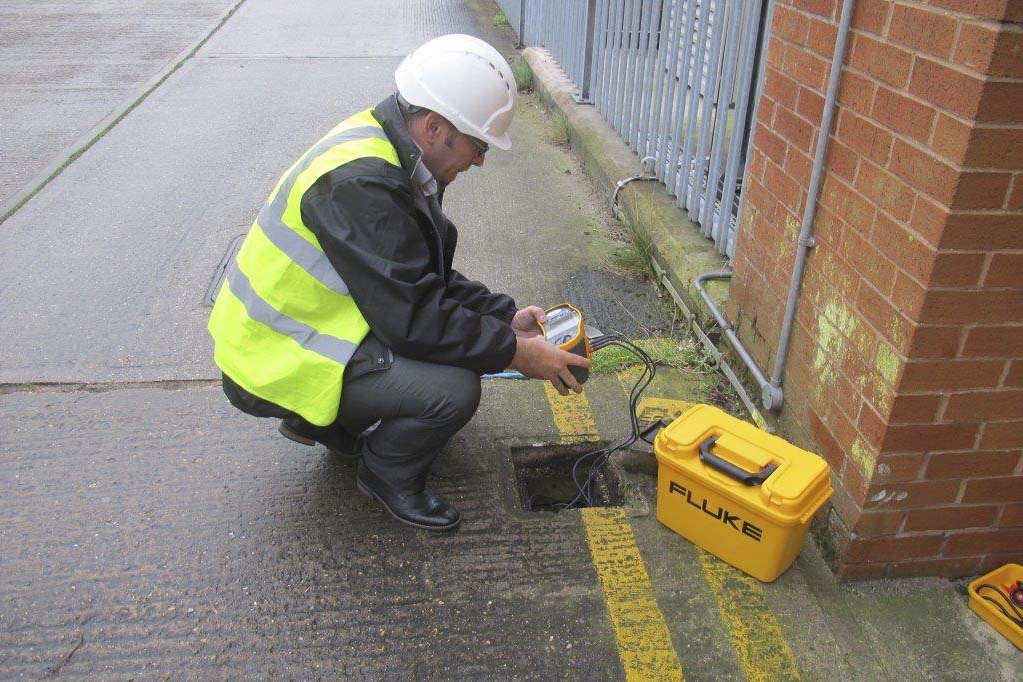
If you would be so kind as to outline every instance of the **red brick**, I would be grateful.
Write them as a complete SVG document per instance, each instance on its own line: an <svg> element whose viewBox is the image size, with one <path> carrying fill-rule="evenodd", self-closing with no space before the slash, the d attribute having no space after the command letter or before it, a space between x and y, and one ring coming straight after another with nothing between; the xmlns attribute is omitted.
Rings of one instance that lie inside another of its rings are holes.
<svg viewBox="0 0 1023 682"><path fill-rule="evenodd" d="M950 396L944 415L945 420L978 420L993 421L1011 419L1023 414L1023 391L1013 390L998 390L999 391L961 393ZM998 368L998 378L988 385L996 386L1005 364L999 361L994 363ZM980 379L972 385L980 385Z"/></svg>
<svg viewBox="0 0 1023 682"><path fill-rule="evenodd" d="M888 574L892 577L927 576L939 576L951 578L974 575L977 573L978 559L973 557L950 559L933 559L917 561L896 562L890 565Z"/></svg>
<svg viewBox="0 0 1023 682"><path fill-rule="evenodd" d="M1011 169L1016 170L1023 166L1023 128L1001 128L977 127L973 129L968 149L963 158L963 164L974 167Z"/></svg>
<svg viewBox="0 0 1023 682"><path fill-rule="evenodd" d="M800 88L798 83L782 73L776 68L768 67L765 72L765 77L763 93L765 97L769 97L773 101L782 106L792 110L796 109L798 93ZM758 115L763 121L765 112L762 105Z"/></svg>
<svg viewBox="0 0 1023 682"><path fill-rule="evenodd" d="M787 44L784 40L772 36L768 46L767 62L768 66L772 67L779 70L783 68L784 55Z"/></svg>
<svg viewBox="0 0 1023 682"><path fill-rule="evenodd" d="M1023 502L1023 476L1001 476L1003 477L967 480L963 497L963 503L978 503Z"/></svg>
<svg viewBox="0 0 1023 682"><path fill-rule="evenodd" d="M901 272L897 275L891 296L892 302L900 311L903 315L915 320L919 319L930 292L915 280Z"/></svg>
<svg viewBox="0 0 1023 682"><path fill-rule="evenodd" d="M998 209L1003 207L1012 178L1012 173L970 172L964 172L960 177L952 204L955 209Z"/></svg>
<svg viewBox="0 0 1023 682"><path fill-rule="evenodd" d="M992 505L978 506L969 506L957 505L941 508L914 510L908 512L905 527L905 532L913 532L973 528L984 528L992 526L1000 508Z"/></svg>
<svg viewBox="0 0 1023 682"><path fill-rule="evenodd" d="M771 131L768 127L763 124L758 124L756 130L755 138L754 142L757 148L766 156L780 166L784 163L787 146L786 142Z"/></svg>
<svg viewBox="0 0 1023 682"><path fill-rule="evenodd" d="M772 34L800 45L806 44L809 27L809 20L807 16L782 4L777 4L775 8L772 26Z"/></svg>
<svg viewBox="0 0 1023 682"><path fill-rule="evenodd" d="M817 19L811 19L807 41L808 46L815 52L830 61L832 58L836 47L837 39L837 27L835 24Z"/></svg>
<svg viewBox="0 0 1023 682"><path fill-rule="evenodd" d="M989 288L1006 287L1023 288L1023 254L996 253L993 256L984 280L984 286Z"/></svg>
<svg viewBox="0 0 1023 682"><path fill-rule="evenodd" d="M924 478L931 480L953 478L958 479L997 476L1012 474L1020 460L1020 451L979 451L934 453L930 455L924 473Z"/></svg>
<svg viewBox="0 0 1023 682"><path fill-rule="evenodd" d="M1020 560L1020 554L1018 548L1007 552L986 555L982 557L977 569L969 575L985 574L1008 563L1018 563Z"/></svg>
<svg viewBox="0 0 1023 682"><path fill-rule="evenodd" d="M1009 504L1004 506L1004 510L999 521L1000 527L1023 527L1023 503L1018 504Z"/></svg>
<svg viewBox="0 0 1023 682"><path fill-rule="evenodd" d="M956 164L961 164L965 161L967 154L971 152L970 148L971 140L976 129L943 112L937 112L933 135L931 141L931 147L945 158Z"/></svg>
<svg viewBox="0 0 1023 682"><path fill-rule="evenodd" d="M797 107L797 113L804 119L810 122L815 126L818 126L822 120L823 112L824 98L818 93L806 87L801 87L798 98Z"/></svg>
<svg viewBox="0 0 1023 682"><path fill-rule="evenodd" d="M1006 209L1011 210L1023 210L1023 174L1017 173L1014 179L1014 183L1007 200Z"/></svg>
<svg viewBox="0 0 1023 682"><path fill-rule="evenodd" d="M984 425L984 431L980 443L981 448L1016 448L1023 447L1023 421L990 423Z"/></svg>
<svg viewBox="0 0 1023 682"><path fill-rule="evenodd" d="M975 291L937 290L930 291L924 305L920 319L921 322L938 324L957 323L987 323L1016 322L1023 318L1023 291L1000 289Z"/></svg>
<svg viewBox="0 0 1023 682"><path fill-rule="evenodd" d="M943 396L939 394L900 394L895 399L889 417L890 424L928 424L933 422L935 418Z"/></svg>
<svg viewBox="0 0 1023 682"><path fill-rule="evenodd" d="M822 91L828 74L830 63L801 47L789 45L785 51L783 65L786 73L790 75L797 81Z"/></svg>
<svg viewBox="0 0 1023 682"><path fill-rule="evenodd" d="M843 487L856 499L863 499L869 486L869 481L866 477L866 473L863 469L864 464L854 459L846 459L846 465L838 479Z"/></svg>
<svg viewBox="0 0 1023 682"><path fill-rule="evenodd" d="M909 80L913 60L913 56L910 52L890 44L873 39L866 34L856 33L854 39L851 63L854 67L885 82L900 88L905 87Z"/></svg>
<svg viewBox="0 0 1023 682"><path fill-rule="evenodd" d="M905 366L902 376L901 390L910 391L919 391L990 387L996 386L1004 369L1004 363L1000 361L972 361L962 360L920 361L911 360ZM977 397L985 394L970 393L952 396L951 400L967 396ZM946 419L963 418L965 415L950 415L947 409L945 415Z"/></svg>
<svg viewBox="0 0 1023 682"><path fill-rule="evenodd" d="M840 216L845 223L854 229L863 233L869 230L872 224L876 210L874 206L861 195L835 176L830 174L825 177L821 194L821 203L827 207L834 215Z"/></svg>
<svg viewBox="0 0 1023 682"><path fill-rule="evenodd" d="M1006 213L952 213L946 216L940 242L939 248L951 250L1023 250L1023 223L1020 216Z"/></svg>
<svg viewBox="0 0 1023 682"><path fill-rule="evenodd" d="M841 106L863 114L868 114L871 108L876 86L873 81L844 67L839 86L838 101Z"/></svg>
<svg viewBox="0 0 1023 682"><path fill-rule="evenodd" d="M898 483L914 481L920 477L918 475L922 467L925 457L923 453L911 453L907 454L890 454L879 456L876 462L874 485L894 485Z"/></svg>
<svg viewBox="0 0 1023 682"><path fill-rule="evenodd" d="M836 139L831 138L826 151L826 166L829 171L839 175L849 182L854 180L860 158L858 154L848 147Z"/></svg>
<svg viewBox="0 0 1023 682"><path fill-rule="evenodd" d="M1018 552L1023 545L1023 530L1001 530L981 530L961 531L948 538L943 550L943 554L948 557L980 555L1002 552Z"/></svg>
<svg viewBox="0 0 1023 682"><path fill-rule="evenodd" d="M1019 123L1023 106L1023 80L1016 80L1012 81L989 81L984 88L976 114L977 121L1004 122Z"/></svg>
<svg viewBox="0 0 1023 682"><path fill-rule="evenodd" d="M798 183L808 184L812 171L813 160L810 157L795 148L790 146L786 156L786 161L784 167L785 172Z"/></svg>
<svg viewBox="0 0 1023 682"><path fill-rule="evenodd" d="M1010 370L1006 377L1003 385L1006 387L1023 388L1023 360L1013 360L1010 366Z"/></svg>
<svg viewBox="0 0 1023 682"><path fill-rule="evenodd" d="M940 108L950 111L964 118L974 118L979 110L982 94L985 90L983 79L918 56L915 62L909 87L909 91Z"/></svg>
<svg viewBox="0 0 1023 682"><path fill-rule="evenodd" d="M924 151L896 138L894 145L889 168L897 175L903 178L912 186L920 189L947 206L952 204L960 174L952 167L946 164L931 153Z"/></svg>
<svg viewBox="0 0 1023 682"><path fill-rule="evenodd" d="M898 222L891 219L879 212L875 218L873 237L874 244L902 269L919 281L927 281L938 254L932 247ZM867 167L868 162L864 162L862 166Z"/></svg>
<svg viewBox="0 0 1023 682"><path fill-rule="evenodd" d="M979 424L967 424L893 425L889 427L882 446L884 451L893 452L907 452L941 450L963 450L972 448L979 428Z"/></svg>
<svg viewBox="0 0 1023 682"><path fill-rule="evenodd" d="M929 282L931 286L946 287L966 287L978 285L986 256L980 253L970 253L940 252L937 258Z"/></svg>
<svg viewBox="0 0 1023 682"><path fill-rule="evenodd" d="M816 452L822 456L834 471L841 470L846 456L846 450L837 443L829 428L813 409L807 411L807 417L813 439L817 445Z"/></svg>
<svg viewBox="0 0 1023 682"><path fill-rule="evenodd" d="M883 33L888 18L891 2L884 0L860 0L856 3L852 20L852 26L856 29L867 31L879 35Z"/></svg>
<svg viewBox="0 0 1023 682"><path fill-rule="evenodd" d="M888 33L891 39L920 52L944 58L950 54L955 36L957 22L947 14L930 11L922 8L900 5L896 5L893 10Z"/></svg>
<svg viewBox="0 0 1023 682"><path fill-rule="evenodd" d="M874 328L880 331L883 337L899 347L899 341L907 336L911 324L900 314L898 310L872 287L868 286L861 286L856 301L856 308Z"/></svg>
<svg viewBox="0 0 1023 682"><path fill-rule="evenodd" d="M792 0L792 4L796 7L805 11L827 18L834 17L836 10L837 0Z"/></svg>
<svg viewBox="0 0 1023 682"><path fill-rule="evenodd" d="M916 194L914 190L903 180L894 176L870 162L864 160L860 163L855 185L865 196L898 220L906 222L910 218Z"/></svg>
<svg viewBox="0 0 1023 682"><path fill-rule="evenodd" d="M1019 78L1023 76L1023 31L1015 30L1011 26L1002 25L1002 31L998 36L989 65L984 71L991 76ZM964 42L960 36L960 44Z"/></svg>
<svg viewBox="0 0 1023 682"><path fill-rule="evenodd" d="M863 513L860 517L854 529L855 533L862 537L874 537L897 534L908 512L903 510L893 511L882 511L870 510Z"/></svg>
<svg viewBox="0 0 1023 682"><path fill-rule="evenodd" d="M958 350L964 330L960 327L919 326L914 330L907 352L908 357L920 359L927 358L952 358L957 356Z"/></svg>
<svg viewBox="0 0 1023 682"><path fill-rule="evenodd" d="M1010 9L1010 5L1018 0L929 0L929 4L972 15L979 18L1015 21L1022 20L1013 18L1020 11Z"/></svg>
<svg viewBox="0 0 1023 682"><path fill-rule="evenodd" d="M929 557L938 555L943 543L943 535L939 534L902 537L886 537L857 540L849 546L841 560L852 564L861 563L876 563L920 557Z"/></svg>
<svg viewBox="0 0 1023 682"><path fill-rule="evenodd" d="M857 421L857 425L866 442L873 448L879 447L883 439L887 426L886 420L877 413L870 404L865 402L860 411Z"/></svg>
<svg viewBox="0 0 1023 682"><path fill-rule="evenodd" d="M917 195L915 202L914 209L909 226L931 245L936 246L940 244L948 217L948 208L937 203L923 195Z"/></svg>
<svg viewBox="0 0 1023 682"><path fill-rule="evenodd" d="M884 290L889 290L895 278L895 265L889 260L869 242L850 230L844 235L843 244L843 251L849 257L848 261L855 271L879 289Z"/></svg>
<svg viewBox="0 0 1023 682"><path fill-rule="evenodd" d="M775 197L785 206L795 211L801 207L802 187L785 173L782 169L773 163L768 162L765 171L764 183L770 193Z"/></svg>
<svg viewBox="0 0 1023 682"><path fill-rule="evenodd" d="M995 327L975 327L969 330L962 354L966 357L993 357L1006 358L1023 357L1023 327L1015 326L999 326Z"/></svg>
<svg viewBox="0 0 1023 682"><path fill-rule="evenodd" d="M912 138L922 143L926 143L930 140L936 113L933 106L899 94L883 86L879 86L874 99L873 113L877 120L886 125L895 131Z"/></svg>
<svg viewBox="0 0 1023 682"><path fill-rule="evenodd" d="M845 109L839 113L836 138L858 152L881 165L886 165L890 157L893 140L892 134L872 122Z"/></svg>
<svg viewBox="0 0 1023 682"><path fill-rule="evenodd" d="M907 509L948 505L954 503L958 496L962 481L954 480L941 480L939 481L912 481L889 483L875 482L868 492L867 504L875 507L881 507L891 509ZM881 495L885 496L880 503L875 503L871 499ZM889 499L893 493L897 494L895 498Z"/></svg>

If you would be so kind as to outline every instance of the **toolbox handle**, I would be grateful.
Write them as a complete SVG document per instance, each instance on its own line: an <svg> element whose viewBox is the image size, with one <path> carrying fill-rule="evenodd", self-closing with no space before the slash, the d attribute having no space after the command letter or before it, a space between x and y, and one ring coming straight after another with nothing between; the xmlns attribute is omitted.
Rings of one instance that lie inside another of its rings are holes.
<svg viewBox="0 0 1023 682"><path fill-rule="evenodd" d="M760 485L777 469L777 465L773 463L769 464L759 472L749 472L723 459L712 453L711 449L718 439L717 435L706 438L700 445L700 458L701 462L722 473L748 486L755 486Z"/></svg>

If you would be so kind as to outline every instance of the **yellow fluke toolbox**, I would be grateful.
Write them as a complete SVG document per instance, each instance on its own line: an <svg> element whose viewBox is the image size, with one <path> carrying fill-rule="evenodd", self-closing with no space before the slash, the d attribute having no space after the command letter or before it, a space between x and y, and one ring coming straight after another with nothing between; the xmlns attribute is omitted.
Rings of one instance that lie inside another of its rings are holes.
<svg viewBox="0 0 1023 682"><path fill-rule="evenodd" d="M761 430L710 405L695 405L657 434L654 445L658 468L657 518L663 524L709 552L765 583L774 580L791 565L801 548L813 515L832 494L828 464L820 457Z"/></svg>
<svg viewBox="0 0 1023 682"><path fill-rule="evenodd" d="M1018 648L1023 650L1023 565L1009 563L972 581L968 586L969 608L986 621Z"/></svg>

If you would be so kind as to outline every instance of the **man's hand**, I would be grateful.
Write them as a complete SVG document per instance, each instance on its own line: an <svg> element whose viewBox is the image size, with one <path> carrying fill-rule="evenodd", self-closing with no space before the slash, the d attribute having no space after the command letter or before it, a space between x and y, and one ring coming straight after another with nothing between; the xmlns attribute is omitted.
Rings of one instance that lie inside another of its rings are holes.
<svg viewBox="0 0 1023 682"><path fill-rule="evenodd" d="M542 331L539 324L546 322L547 318L544 310L537 306L528 306L517 311L512 321L511 326L516 336L520 338L531 338L542 335Z"/></svg>
<svg viewBox="0 0 1023 682"><path fill-rule="evenodd" d="M588 369L591 360L560 349L549 343L541 336L527 338L517 337L516 351L510 367L531 378L550 380L555 389L562 395L568 395L569 389L577 393L582 393L582 387L569 370L569 366L575 365Z"/></svg>

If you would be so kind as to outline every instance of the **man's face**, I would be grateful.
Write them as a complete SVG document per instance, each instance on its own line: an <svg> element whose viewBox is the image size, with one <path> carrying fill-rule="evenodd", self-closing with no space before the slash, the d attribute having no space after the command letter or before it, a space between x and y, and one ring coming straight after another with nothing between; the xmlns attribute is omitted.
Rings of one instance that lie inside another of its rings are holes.
<svg viewBox="0 0 1023 682"><path fill-rule="evenodd" d="M444 184L449 184L462 172L467 170L472 166L483 166L488 146L482 141L459 132L452 124L442 117L431 112L425 119L425 140L420 142L423 152L423 162L437 181Z"/></svg>

